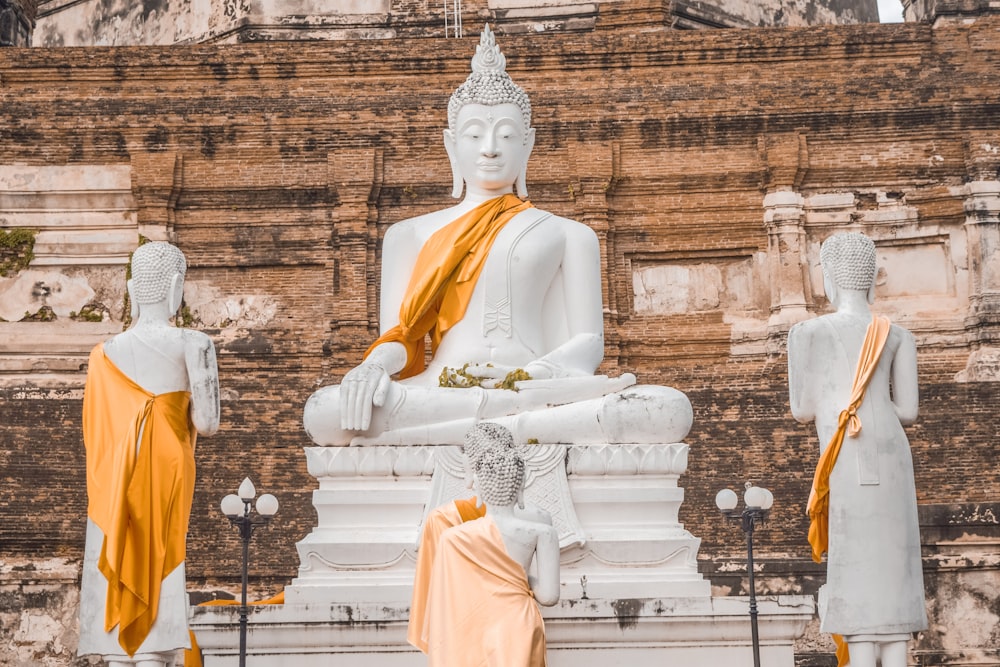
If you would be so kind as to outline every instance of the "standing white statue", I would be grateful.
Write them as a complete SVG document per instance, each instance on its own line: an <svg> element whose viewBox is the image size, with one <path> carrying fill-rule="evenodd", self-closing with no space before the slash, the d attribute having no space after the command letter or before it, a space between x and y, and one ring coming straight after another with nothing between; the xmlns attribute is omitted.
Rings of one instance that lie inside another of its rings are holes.
<svg viewBox="0 0 1000 667"><path fill-rule="evenodd" d="M825 290L837 312L794 325L788 336L788 364L791 413L800 423L814 420L822 448L809 505L811 522L809 539L817 562L827 553L827 581L820 591L821 630L835 634L841 666L849 656L851 667L874 667L880 655L882 667L906 667L907 643L913 632L927 628L914 476L910 448L903 426L916 420L918 404L916 346L910 332L870 313L876 272L876 248L870 239L859 232L833 235L820 247Z"/></svg>
<svg viewBox="0 0 1000 667"><path fill-rule="evenodd" d="M557 532L551 525L526 518L518 510L523 490L525 462L513 449L494 449L484 454L476 464L477 487L488 510L483 518L462 523L443 532L438 542L426 607L426 649L430 667L475 667L488 664L530 667L543 667L546 663L544 625L537 604L552 606L559 600L559 546ZM535 574L529 575L533 561Z"/></svg>
<svg viewBox="0 0 1000 667"><path fill-rule="evenodd" d="M181 304L186 261L178 247L160 241L144 244L134 252L128 289L136 322L130 329L95 347L90 356L83 408L83 431L87 454L88 522L80 606L80 655L101 655L108 665L154 667L174 665L177 650L189 647L184 563L187 531L195 480L194 448L197 433L209 435L218 430L220 415L218 378L214 346L208 335L175 327L169 322Z"/></svg>
<svg viewBox="0 0 1000 667"><path fill-rule="evenodd" d="M681 441L691 427L692 411L685 395L668 387L634 386L635 378L629 373L617 378L593 375L604 354L599 242L588 226L539 210L526 200L525 170L534 142L529 99L505 72L505 61L487 25L472 63L472 73L450 98L444 141L453 171L453 196L465 198L454 207L396 223L388 230L383 243L380 320L382 333L359 366L347 372L341 385L322 388L311 396L304 409L304 427L317 445L378 444L459 444L473 422L486 419L506 425L518 441L668 443ZM425 336L430 338L433 359L425 369Z"/></svg>

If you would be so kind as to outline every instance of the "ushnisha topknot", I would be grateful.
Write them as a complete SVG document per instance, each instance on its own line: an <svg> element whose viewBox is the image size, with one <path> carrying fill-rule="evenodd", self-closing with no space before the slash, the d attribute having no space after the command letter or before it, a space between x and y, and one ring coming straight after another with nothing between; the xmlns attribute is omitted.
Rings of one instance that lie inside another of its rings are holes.
<svg viewBox="0 0 1000 667"><path fill-rule="evenodd" d="M514 449L514 444L512 434L507 428L499 424L491 422L481 422L476 424L465 433L463 445L463 453L474 468L478 461L486 452L496 449Z"/></svg>
<svg viewBox="0 0 1000 667"><path fill-rule="evenodd" d="M178 273L182 278L186 272L186 261L182 252L175 246L166 242L150 242L137 247L132 256L132 297L137 304L151 304L160 302L167 298L173 276Z"/></svg>
<svg viewBox="0 0 1000 667"><path fill-rule="evenodd" d="M496 42L495 35L487 23L482 33L480 43L472 60L472 72L463 84L459 86L451 96L448 107L448 126L454 132L459 111L466 104L479 104L490 106L506 103L515 104L521 110L525 131L531 128L531 106L527 93L512 80L505 70L506 60Z"/></svg>
<svg viewBox="0 0 1000 667"><path fill-rule="evenodd" d="M820 260L824 270L839 289L848 290L868 290L874 281L876 273L876 249L872 240L862 233L848 232L834 235L823 242L820 252Z"/></svg>
<svg viewBox="0 0 1000 667"><path fill-rule="evenodd" d="M484 453L475 466L476 475L480 498L487 504L499 506L508 506L514 504L523 485L525 474L525 463L522 457L513 449L495 449Z"/></svg>

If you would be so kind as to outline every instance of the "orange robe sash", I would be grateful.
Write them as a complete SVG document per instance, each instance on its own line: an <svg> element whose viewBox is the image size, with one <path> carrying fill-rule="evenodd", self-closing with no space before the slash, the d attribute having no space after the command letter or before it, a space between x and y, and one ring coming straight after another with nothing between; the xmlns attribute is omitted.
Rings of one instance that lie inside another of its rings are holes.
<svg viewBox="0 0 1000 667"><path fill-rule="evenodd" d="M407 632L407 642L426 653L427 649L426 621L427 617L427 602L431 579L437 552L438 541L445 530L468 521L473 521L486 515L486 505L477 506L476 496L469 499L456 500L452 503L448 503L429 512L423 525L415 570Z"/></svg>
<svg viewBox="0 0 1000 667"><path fill-rule="evenodd" d="M822 554L828 550L830 476L834 468L846 433L855 438L862 426L856 412L863 401L867 387L877 366L891 327L888 318L875 316L868 327L856 368L848 407L839 414L837 428L819 459L815 473L808 504L808 513L810 520L808 539L811 546L813 560L818 563L822 561ZM843 667L849 663L848 646L841 636L834 634L833 638L837 648L838 667Z"/></svg>
<svg viewBox="0 0 1000 667"><path fill-rule="evenodd" d="M101 344L91 352L83 404L83 433L87 456L88 515L105 535L98 567L108 582L105 623L106 633L118 625L119 644L131 656L138 650L149 633L157 615L161 584L164 578L183 561L195 479L194 451L196 435L189 418L190 393L183 391L155 395L143 389L119 370L105 355Z"/></svg>
<svg viewBox="0 0 1000 667"><path fill-rule="evenodd" d="M439 540L427 608L428 667L480 667L487 665L542 667L546 666L546 646L543 620L530 588L523 567L507 554L502 537L494 522L488 516L480 520L467 522L445 531Z"/></svg>
<svg viewBox="0 0 1000 667"><path fill-rule="evenodd" d="M382 334L366 351L365 358L379 344L397 341L406 347L407 363L399 375L401 379L417 375L425 368L424 338L430 333L432 354L437 348L446 332L462 319L497 234L517 214L533 206L530 202L521 200L513 194L506 194L483 203L435 232L424 244L420 251L400 308L399 324Z"/></svg>

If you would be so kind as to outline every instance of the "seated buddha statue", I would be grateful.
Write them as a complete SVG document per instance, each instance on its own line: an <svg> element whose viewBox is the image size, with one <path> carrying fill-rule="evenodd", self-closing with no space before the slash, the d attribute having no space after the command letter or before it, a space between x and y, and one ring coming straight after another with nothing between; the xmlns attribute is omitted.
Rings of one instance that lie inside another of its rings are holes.
<svg viewBox="0 0 1000 667"><path fill-rule="evenodd" d="M594 374L604 355L599 241L587 225L537 209L527 200L526 169L535 138L528 95L507 75L505 59L487 25L472 61L472 73L450 98L444 142L453 173L453 196L462 200L455 206L396 223L386 233L383 244L380 313L381 336L368 349L362 362L345 375L340 385L323 387L312 395L304 408L304 427L318 446L447 444L460 445L471 425L486 419L508 427L518 442L578 443L668 443L681 441L691 427L692 413L687 397L672 387L636 386L632 373L613 378ZM427 342L433 354L425 365Z"/></svg>

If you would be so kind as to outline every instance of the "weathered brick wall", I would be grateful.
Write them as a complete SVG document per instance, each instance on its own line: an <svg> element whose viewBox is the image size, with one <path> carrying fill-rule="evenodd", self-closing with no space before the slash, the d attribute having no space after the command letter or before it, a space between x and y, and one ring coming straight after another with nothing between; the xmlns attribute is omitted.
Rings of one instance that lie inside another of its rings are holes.
<svg viewBox="0 0 1000 667"><path fill-rule="evenodd" d="M739 558L743 538L721 522L713 505L715 490L751 479L776 491L775 514L758 547L762 558L797 563L805 557L803 508L818 445L812 427L796 424L788 414L781 323L769 322L774 301L766 260L771 251L761 203L765 194L786 188L806 195L855 191L861 204L847 225L887 234L864 217L863 202L877 190L893 193L915 211L914 230L934 226L958 243L965 219L961 189L966 181L996 178L998 164L982 146L1000 146L1000 97L994 82L1000 59L1000 19L985 19L963 26L906 25L646 34L618 32L509 38L502 43L513 76L532 96L538 138L527 181L535 204L591 224L601 239L606 272L607 373L634 371L643 382L670 384L688 393L696 411L682 522L703 540L702 559ZM441 141L447 96L465 78L475 38L457 41L410 40L185 47L0 51L0 165L129 165L137 229L173 239L189 256L188 282L244 307L255 299L275 306L263 314L210 318L206 300L192 315L217 341L223 397L222 430L197 444L198 481L189 542L189 573L194 588L235 588L238 546L217 505L247 475L282 502L278 522L255 538L254 585L259 592L288 583L298 565L294 545L316 522L309 498L315 482L305 471L301 407L315 387L337 381L360 357L377 327L378 241L392 222L449 204L450 176ZM81 557L85 492L79 425L81 372L52 378L42 374L0 377L0 548L5 557ZM955 382L975 345L998 345L998 321L968 313L957 296L942 310L919 308L919 301L882 301L919 337L922 417L909 431L922 504L988 501L1000 493L994 457L998 382ZM633 280L641 267L697 265L747 267L750 298L689 309L639 311ZM826 306L816 287L806 295L810 312Z"/></svg>

